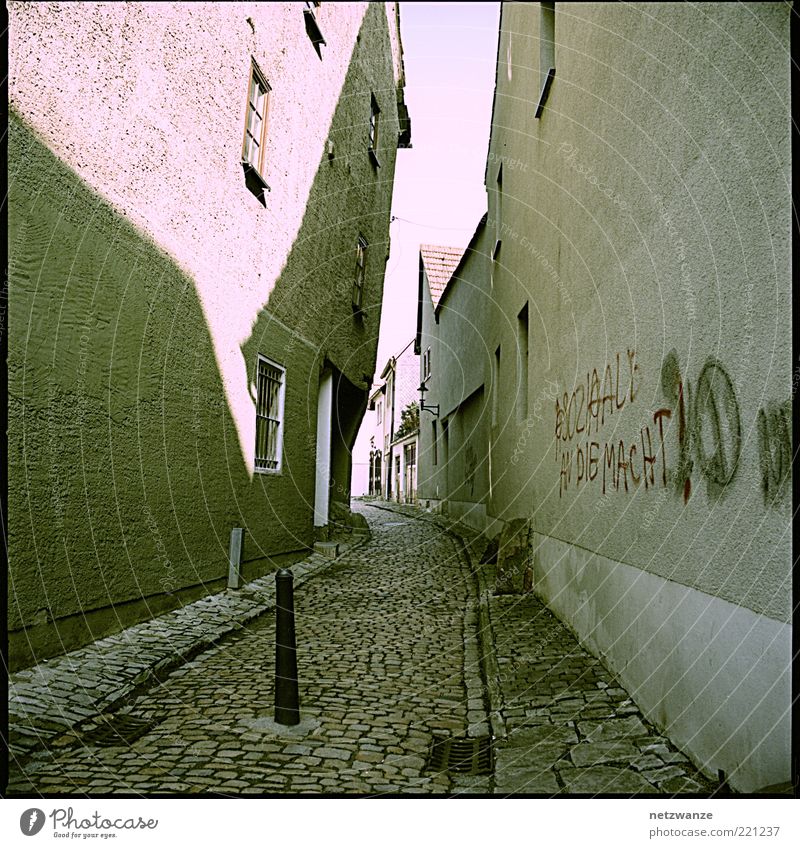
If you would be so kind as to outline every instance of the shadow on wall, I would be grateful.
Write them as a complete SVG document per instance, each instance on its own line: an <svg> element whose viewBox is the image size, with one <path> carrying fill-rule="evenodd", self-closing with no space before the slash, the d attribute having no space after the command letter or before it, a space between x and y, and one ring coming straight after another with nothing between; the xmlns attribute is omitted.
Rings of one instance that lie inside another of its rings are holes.
<svg viewBox="0 0 800 848"><path fill-rule="evenodd" d="M303 553L313 541L316 410L320 369L327 358L342 372L334 423L333 475L343 481L341 499L349 497L350 454L375 364L397 132L396 101L385 12L381 4L371 4L362 24L361 35L383 40L379 50L356 47L330 130L336 155L320 162L299 234L269 300L242 349L250 380L254 380L258 352L276 359L287 368L282 474L248 476L209 334L192 280L159 248L100 198L12 112L9 129L9 284L11 295L9 318L9 658L12 670L76 647L225 586L230 529L245 528L244 577L250 580ZM385 88L373 92L382 102L381 169L371 163L366 145L370 98L370 61L384 66ZM354 315L351 299L358 233L369 242L363 316ZM354 139L353 127L364 123L364 139Z"/></svg>
<svg viewBox="0 0 800 848"><path fill-rule="evenodd" d="M75 647L225 586L230 528L246 527L245 576L250 579L275 567L270 557L306 548L311 539L311 516L307 508L314 473L249 479L222 386L208 330L191 280L166 255L88 188L73 171L53 155L13 112L9 128L9 281L11 296L9 319L9 656L12 670ZM306 446L297 432L286 436L286 454L302 456Z"/></svg>
<svg viewBox="0 0 800 848"><path fill-rule="evenodd" d="M322 371L329 366L334 371L330 498L347 503L350 495L351 453L366 406L375 369L384 273L389 248L388 237L394 169L399 129L394 78L384 59L391 51L386 13L382 4L369 4L329 130L334 155L323 154L310 191L303 221L285 266L241 351L251 375L260 353L286 366L286 433L299 430L307 434L306 451L314 460L318 388ZM356 246L360 236L366 241L366 267L360 310L354 306L354 284L356 277ZM376 163L368 150L370 106L373 93L381 106ZM305 361L299 373L293 362L303 348L309 350L315 361ZM313 508L313 488L305 508Z"/></svg>

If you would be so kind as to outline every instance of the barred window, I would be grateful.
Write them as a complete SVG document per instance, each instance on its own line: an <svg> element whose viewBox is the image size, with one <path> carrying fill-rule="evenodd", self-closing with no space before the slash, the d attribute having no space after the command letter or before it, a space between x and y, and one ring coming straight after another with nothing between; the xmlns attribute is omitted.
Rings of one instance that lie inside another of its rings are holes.
<svg viewBox="0 0 800 848"><path fill-rule="evenodd" d="M282 463L283 417L284 411L285 368L259 355L257 379L256 428L255 470L262 472L280 472Z"/></svg>

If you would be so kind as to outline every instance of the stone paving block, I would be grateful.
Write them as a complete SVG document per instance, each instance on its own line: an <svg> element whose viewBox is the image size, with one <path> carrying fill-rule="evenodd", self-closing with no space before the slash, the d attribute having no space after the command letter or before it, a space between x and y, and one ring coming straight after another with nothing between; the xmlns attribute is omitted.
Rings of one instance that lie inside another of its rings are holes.
<svg viewBox="0 0 800 848"><path fill-rule="evenodd" d="M662 761L656 756L649 754L645 756L632 759L631 764L637 771L643 771L656 769L662 766Z"/></svg>
<svg viewBox="0 0 800 848"><path fill-rule="evenodd" d="M679 752L668 752L659 754L661 760L665 763L670 764L687 764L689 761L686 756Z"/></svg>
<svg viewBox="0 0 800 848"><path fill-rule="evenodd" d="M568 746L564 744L539 744L532 748L504 747L495 746L495 761L496 771L498 775L508 770L514 770L535 768L541 771L552 768L568 752Z"/></svg>
<svg viewBox="0 0 800 848"><path fill-rule="evenodd" d="M684 769L678 766L673 765L654 770L649 770L642 772L643 776L653 783L661 783L666 780L676 777L685 777L686 773Z"/></svg>
<svg viewBox="0 0 800 848"><path fill-rule="evenodd" d="M508 745L532 747L543 744L560 744L569 745L578 743L578 737L573 727L566 725L547 724L529 728L522 728L515 730L508 735Z"/></svg>
<svg viewBox="0 0 800 848"><path fill-rule="evenodd" d="M636 737L647 733L647 729L638 718L633 717L618 719L612 719L600 722L591 721L579 722L578 728L582 735L589 741L604 741L610 739Z"/></svg>
<svg viewBox="0 0 800 848"><path fill-rule="evenodd" d="M495 782L495 794L507 795L512 794L530 794L552 796L561 793L561 788L553 771L533 767L526 769L497 771Z"/></svg>
<svg viewBox="0 0 800 848"><path fill-rule="evenodd" d="M706 793L707 789L699 783L689 777L683 776L676 776L665 781L659 785L661 792L671 794L689 794Z"/></svg>
<svg viewBox="0 0 800 848"><path fill-rule="evenodd" d="M570 749L570 757L576 766L586 766L614 762L632 762L639 754L638 749L628 742L622 741L609 741L603 742L583 743Z"/></svg>
<svg viewBox="0 0 800 848"><path fill-rule="evenodd" d="M641 775L633 771L623 768L602 765L585 768L559 768L559 774L564 783L566 792L570 794L656 794L658 790Z"/></svg>

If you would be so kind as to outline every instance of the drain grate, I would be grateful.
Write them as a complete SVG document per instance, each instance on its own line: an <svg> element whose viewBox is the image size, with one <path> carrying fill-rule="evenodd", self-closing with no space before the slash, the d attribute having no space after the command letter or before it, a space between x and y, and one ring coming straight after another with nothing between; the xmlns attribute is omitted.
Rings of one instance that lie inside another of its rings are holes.
<svg viewBox="0 0 800 848"><path fill-rule="evenodd" d="M434 735L430 749L426 770L439 772L448 771L462 774L479 775L491 774L493 767L493 756L492 741L490 737L462 738L447 737Z"/></svg>
<svg viewBox="0 0 800 848"><path fill-rule="evenodd" d="M148 720L134 717L128 714L114 714L116 715L100 716L97 726L83 734L83 742L88 745L109 746L114 746L122 744L129 745L136 741L152 729L159 722L155 720Z"/></svg>

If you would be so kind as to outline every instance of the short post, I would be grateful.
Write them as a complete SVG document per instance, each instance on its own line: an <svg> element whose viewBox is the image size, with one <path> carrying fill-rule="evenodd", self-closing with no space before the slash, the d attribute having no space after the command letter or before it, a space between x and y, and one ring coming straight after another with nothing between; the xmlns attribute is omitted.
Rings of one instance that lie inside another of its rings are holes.
<svg viewBox="0 0 800 848"><path fill-rule="evenodd" d="M276 643L275 686L275 722L284 725L295 725L300 722L293 596L293 575L289 569L280 569L276 576Z"/></svg>
<svg viewBox="0 0 800 848"><path fill-rule="evenodd" d="M243 528L232 528L231 533L229 551L229 563L228 588L233 589L240 589L241 575L240 570L242 550L243 534Z"/></svg>

